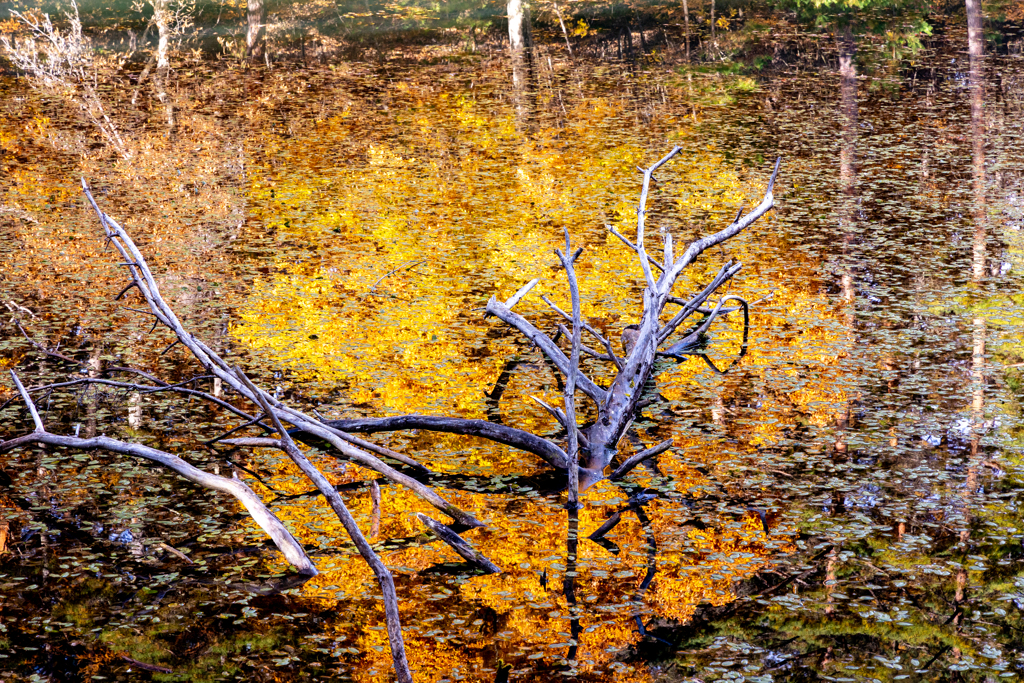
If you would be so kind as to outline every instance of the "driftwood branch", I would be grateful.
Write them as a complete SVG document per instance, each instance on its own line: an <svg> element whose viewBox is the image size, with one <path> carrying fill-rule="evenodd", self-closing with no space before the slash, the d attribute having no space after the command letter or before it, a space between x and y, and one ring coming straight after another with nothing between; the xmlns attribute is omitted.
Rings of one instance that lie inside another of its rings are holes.
<svg viewBox="0 0 1024 683"><path fill-rule="evenodd" d="M99 209L84 179L82 183L84 192L97 213L108 237L127 262L133 264L129 269L138 288L158 320L173 331L177 338L207 370L248 400L259 405L262 397L273 407L277 414L303 432L326 441L356 463L380 473L392 481L407 487L428 502L460 523L469 526L483 526L480 521L445 500L429 487L402 473L395 470L370 453L351 444L334 430L315 419L283 403L261 389L255 393L235 375L234 370L209 347L184 328L173 311L160 294L159 289L144 257L132 240L116 221Z"/></svg>
<svg viewBox="0 0 1024 683"><path fill-rule="evenodd" d="M505 306L510 309L511 309L520 301L540 282L540 278L535 278L521 288L511 297L505 302Z"/></svg>
<svg viewBox="0 0 1024 683"><path fill-rule="evenodd" d="M580 347L594 357L612 361L621 372L622 367L622 363L615 353L610 341L588 323L583 322L583 329L589 333L605 347L607 355L603 355L596 352L585 347ZM567 321L572 323L573 317L564 311L555 304L544 294L541 298L554 310Z"/></svg>
<svg viewBox="0 0 1024 683"><path fill-rule="evenodd" d="M553 407L535 396L530 397L555 418L558 423L565 429L568 430L568 422L564 412L559 408ZM590 449L589 441L581 429L577 426L576 430L578 439L583 448Z"/></svg>
<svg viewBox="0 0 1024 683"><path fill-rule="evenodd" d="M71 448L78 450L102 450L145 459L168 468L190 481L206 488L229 494L236 498L246 509L255 522L267 533L288 561L300 573L311 577L318 573L298 542L274 514L265 506L260 498L242 481L208 473L195 467L178 457L144 445L124 442L103 436L86 439L47 433L35 406L13 369L12 377L33 418L36 429L32 433L0 443L0 453L31 443L40 443Z"/></svg>
<svg viewBox="0 0 1024 683"><path fill-rule="evenodd" d="M498 574L502 570L482 554L458 534L446 526L421 513L416 513L417 517L434 536L444 542L463 558L472 564L482 569L487 573Z"/></svg>
<svg viewBox="0 0 1024 683"><path fill-rule="evenodd" d="M398 680L404 683L411 683L412 679L405 653L404 641L401 629L397 596L392 575L373 550L362 533L337 490L297 447L263 392L256 388L242 371L236 367L235 375L257 399L257 403L271 419L280 436L281 448L326 499L346 530L360 554L371 568L382 590L387 628L394 666Z"/></svg>
<svg viewBox="0 0 1024 683"><path fill-rule="evenodd" d="M685 268L689 265L702 253L709 248L722 243L735 236L755 222L759 218L770 210L774 205L773 187L780 169L782 158L778 157L761 203L747 214L739 217L723 230L692 242L686 250L671 266L662 276L659 286L665 294Z"/></svg>
<svg viewBox="0 0 1024 683"><path fill-rule="evenodd" d="M639 251L636 245L612 226L606 225L605 227L614 235L628 247L639 255ZM655 266L660 271L664 272L665 268L662 264L649 255L647 255L647 259L650 264Z"/></svg>
<svg viewBox="0 0 1024 683"><path fill-rule="evenodd" d="M654 293L655 283L650 266L650 260L646 253L644 244L646 211L646 207L650 184L654 171L669 161L683 149L679 146L675 146L672 150L656 163L645 170L640 197L637 210L637 235L635 248L640 260L648 290ZM665 263L666 268L671 264Z"/></svg>
<svg viewBox="0 0 1024 683"><path fill-rule="evenodd" d="M507 324L515 328L541 349L544 354L554 363L563 376L568 376L569 370L569 360L565 355L551 339L521 316L513 312L493 296L489 301L486 308L487 312L497 317ZM575 380L580 390L597 404L601 403L605 398L606 392L577 369L575 373Z"/></svg>
<svg viewBox="0 0 1024 683"><path fill-rule="evenodd" d="M331 420L324 423L330 426L347 432L370 433L419 429L440 432L480 437L538 455L551 465L560 469L566 469L568 465L568 456L562 449L549 441L524 430L517 429L485 420L418 415L403 415L386 418L362 418Z"/></svg>
<svg viewBox="0 0 1024 683"><path fill-rule="evenodd" d="M569 459L568 478L568 507L573 510L578 509L579 483L579 450L578 427L576 416L576 379L579 374L579 366L582 328L580 295L574 265L576 258L580 255L580 250L570 255L572 250L570 234L565 227L565 249L564 253L556 249L555 252L565 270L572 304L572 322L569 369L566 375L566 384L564 393L565 415L565 424L568 436L568 455Z"/></svg>
<svg viewBox="0 0 1024 683"><path fill-rule="evenodd" d="M742 269L742 264L735 264L727 263L707 286L684 305L662 329L658 336L659 343L665 341L678 327L684 321L697 312L701 305L718 289Z"/></svg>
<svg viewBox="0 0 1024 683"><path fill-rule="evenodd" d="M673 439L668 439L652 447L642 451L630 457L617 468L608 478L611 480L618 480L643 461L653 457L669 449L673 444Z"/></svg>

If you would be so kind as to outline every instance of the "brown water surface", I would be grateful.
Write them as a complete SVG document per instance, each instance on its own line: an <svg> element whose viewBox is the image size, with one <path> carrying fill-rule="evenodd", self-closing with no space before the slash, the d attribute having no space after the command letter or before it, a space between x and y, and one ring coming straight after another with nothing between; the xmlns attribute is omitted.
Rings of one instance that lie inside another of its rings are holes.
<svg viewBox="0 0 1024 683"><path fill-rule="evenodd" d="M94 131L20 79L0 78L0 304L5 306L0 362L34 386L78 375L76 366L38 353L19 331L74 358L140 367L169 379L186 379L198 366L138 309L136 294L113 302L126 280L77 188L82 175L149 256L166 296L193 332L280 396L331 418L418 412L495 419L558 439L557 427L531 396L558 403L561 387L531 344L482 313L489 296L508 297L534 276L544 280L516 310L551 331L558 322L538 294L570 306L555 256L566 228L585 249L578 266L585 317L615 340L637 316L643 276L634 257L606 228L633 229L641 167L680 144L684 152L659 173L647 216L649 245L670 230L678 245L722 227L761 197L776 155L783 157L775 211L688 271L676 291L695 291L730 257L744 262L729 291L754 302L747 353L724 375L697 356L664 363L621 451L623 457L671 437L675 447L618 483L603 481L585 493L576 552L568 551L564 483L531 455L467 437L399 432L377 440L429 466L444 496L488 525L464 535L504 571L481 577L423 532L413 513L431 510L410 492L381 481L382 512L373 516L368 473L313 450L396 578L407 648L417 681L492 680L510 665L509 680L880 680L1017 677L1024 666L1021 372L1024 62L995 49L971 76L965 29L950 28L922 51L897 63L866 39L851 58L833 55L815 67L757 71L673 66L657 60L619 64L542 60L531 92L515 94L501 54L247 70L231 62L195 62L179 71L179 129L168 139L157 112L131 108L128 90L107 93L130 140L131 160L104 153ZM391 665L377 585L336 520L289 461L275 451L215 452L197 444L238 424L230 414L160 393L142 396L142 425L128 427L129 394L77 386L37 396L49 430L109 435L160 446L212 471L234 470L268 501L310 552L322 574L301 584L238 505L148 465L109 454L26 448L2 456L0 498L8 526L0 563L0 667L6 680L154 677L179 680L389 680ZM713 327L706 358L720 369L741 353L742 319L734 316ZM26 413L15 400L0 413L3 439L32 429ZM623 521L599 544L585 538L617 510ZM134 671L124 656L174 672ZM487 396L515 360L500 400ZM607 367L584 360L594 379L610 379Z"/></svg>

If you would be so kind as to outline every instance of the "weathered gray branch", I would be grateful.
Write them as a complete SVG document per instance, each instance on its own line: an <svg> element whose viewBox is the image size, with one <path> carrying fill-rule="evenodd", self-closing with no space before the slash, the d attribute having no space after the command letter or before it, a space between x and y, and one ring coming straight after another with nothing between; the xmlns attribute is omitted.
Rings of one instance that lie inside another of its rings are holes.
<svg viewBox="0 0 1024 683"><path fill-rule="evenodd" d="M571 345L569 370L566 374L566 382L564 394L565 412L565 424L568 437L568 454L569 458L568 479L568 507L573 510L578 509L579 483L579 450L578 427L576 416L576 379L579 374L579 362L582 328L580 295L574 267L574 263L580 252L573 253L568 228L564 228L565 238L565 251L554 250L566 273L570 293L573 312L572 316Z"/></svg>
<svg viewBox="0 0 1024 683"><path fill-rule="evenodd" d="M635 247L640 258L640 262L643 270L647 287L653 294L655 290L655 283L644 244L646 211L647 199L651 180L655 171L670 160L683 149L679 146L675 146L672 150L656 163L643 171L644 176L637 211L637 235ZM666 268L671 264L665 263ZM663 279L666 273L662 273Z"/></svg>
<svg viewBox="0 0 1024 683"><path fill-rule="evenodd" d="M317 575L317 570L298 542L274 514L267 508L256 494L242 481L208 473L195 467L178 457L144 445L128 443L102 436L87 439L54 434L47 432L33 402L17 376L12 369L11 375L33 418L35 429L32 433L0 443L0 453L31 443L40 443L82 450L103 450L145 459L171 469L186 479L204 487L232 495L245 507L253 519L270 537L288 561L299 573L310 576Z"/></svg>
<svg viewBox="0 0 1024 683"><path fill-rule="evenodd" d="M622 367L622 363L615 353L610 341L588 323L583 322L583 329L589 333L606 348L607 356L598 353L591 350L590 355L600 358L612 361L621 372ZM546 295L542 295L541 299L566 320L571 323L573 320L572 316L565 312L550 300ZM588 347L581 347L583 351Z"/></svg>
<svg viewBox="0 0 1024 683"><path fill-rule="evenodd" d="M297 447L262 391L256 388L242 371L236 367L235 376L257 399L257 404L271 419L280 436L281 447L309 480L317 487L339 519L363 558L371 568L381 587L385 611L385 617L396 675L400 683L412 683L412 677L406 657L398 607L398 602L392 575L368 543L337 490Z"/></svg>
<svg viewBox="0 0 1024 683"><path fill-rule="evenodd" d="M370 433L420 429L432 431L480 437L538 455L551 465L560 469L568 469L568 457L562 449L549 441L526 431L509 427L485 420L419 415L402 415L383 418L362 418L331 420L324 424L346 432Z"/></svg>
<svg viewBox="0 0 1024 683"><path fill-rule="evenodd" d="M129 265L129 271L140 292L159 321L168 327L206 369L248 400L260 404L259 397L236 377L231 367L204 343L185 329L162 297L144 257L127 233L112 218L101 211L92 196L87 184L83 178L83 189L104 227L108 239L121 254ZM406 487L460 523L470 526L483 526L480 521L446 501L429 487L394 469L364 450L354 446L333 430L301 412L282 403L261 389L257 389L258 394L262 395L281 417L292 423L298 429L325 440L352 460L381 474L389 479Z"/></svg>
<svg viewBox="0 0 1024 683"><path fill-rule="evenodd" d="M722 243L730 239L752 224L774 206L773 188L781 165L781 156L777 160L767 186L765 195L760 204L744 216L738 218L723 230L692 242L683 254L672 264L665 264L669 267L659 280L659 291L666 296L678 277L686 267L708 248Z"/></svg>
<svg viewBox="0 0 1024 683"><path fill-rule="evenodd" d="M684 321L697 311L704 302L718 289L742 269L742 264L736 264L726 263L713 280L701 292L696 295L677 312L670 321L663 326L658 337L659 344L667 339L678 327Z"/></svg>
<svg viewBox="0 0 1024 683"><path fill-rule="evenodd" d="M501 573L501 569L492 562L453 530L422 513L416 513L417 517L432 534L452 548L459 555L472 564L482 569L486 572L495 574Z"/></svg>
<svg viewBox="0 0 1024 683"><path fill-rule="evenodd" d="M620 233L612 225L604 225L607 229L628 247L639 255L639 251L634 243ZM664 272L665 268L662 264L649 255L646 256L649 262L661 271Z"/></svg>
<svg viewBox="0 0 1024 683"><path fill-rule="evenodd" d="M535 278L521 288L511 297L505 302L507 308L512 309L524 297L540 282L540 278Z"/></svg>
<svg viewBox="0 0 1024 683"><path fill-rule="evenodd" d="M621 478L630 471L638 464L667 450L673 445L673 439L668 439L652 447L638 453L630 457L617 468L608 478L611 480L616 480Z"/></svg>
<svg viewBox="0 0 1024 683"><path fill-rule="evenodd" d="M489 301L486 308L487 312L494 315L507 324L518 330L528 339L540 348L543 353L554 362L559 371L566 377L569 371L569 360L565 355L551 339L521 316L513 312L493 296ZM599 404L605 399L606 391L598 386L581 372L576 371L576 381L580 390L595 402Z"/></svg>

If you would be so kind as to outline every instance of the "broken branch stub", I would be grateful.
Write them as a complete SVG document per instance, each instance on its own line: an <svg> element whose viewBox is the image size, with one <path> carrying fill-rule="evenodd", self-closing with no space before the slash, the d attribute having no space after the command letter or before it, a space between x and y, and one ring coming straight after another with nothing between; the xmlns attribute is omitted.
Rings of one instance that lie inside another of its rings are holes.
<svg viewBox="0 0 1024 683"><path fill-rule="evenodd" d="M487 573L499 574L502 570L493 563L453 530L422 513L416 513L417 518L421 521L431 534L445 543L468 562L482 569Z"/></svg>

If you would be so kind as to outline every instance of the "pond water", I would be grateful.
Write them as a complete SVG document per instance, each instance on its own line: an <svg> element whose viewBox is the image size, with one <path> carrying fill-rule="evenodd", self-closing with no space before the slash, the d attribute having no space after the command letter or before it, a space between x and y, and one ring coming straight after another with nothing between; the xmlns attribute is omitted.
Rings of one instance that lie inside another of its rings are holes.
<svg viewBox="0 0 1024 683"><path fill-rule="evenodd" d="M491 295L506 299L534 276L543 280L516 310L552 333L559 321L538 295L569 307L565 279L552 252L567 231L585 248L578 265L584 316L613 340L639 315L643 276L635 258L605 227L634 232L641 168L679 144L683 152L658 173L647 216L649 245L671 231L678 246L721 227L760 200L776 156L783 157L774 211L687 271L676 290L699 290L729 258L745 265L728 290L753 302L748 347L742 352L742 318L716 322L702 357L660 362L650 398L619 448L624 456L671 438L674 446L618 483L602 481L584 494L573 551L562 482L534 455L457 435L397 432L372 438L427 465L442 495L487 524L463 535L504 571L481 576L425 532L413 514L432 510L410 492L380 479L380 511L375 513L371 473L311 449L395 577L409 659L417 681L934 680L1011 680L1024 672L1022 454L1024 219L1024 63L1012 25L992 26L984 58L968 59L966 22L953 16L913 53L864 36L839 47L834 37L773 29L774 55L688 65L671 53L630 59L568 58L555 43L539 46L530 83L515 90L503 50L451 48L250 69L227 57L182 56L174 71L175 129L168 136L163 107L146 93L133 105L132 79L117 71L99 92L126 142L119 156L75 110L75 93L35 90L8 72L0 80L2 361L32 387L131 365L173 382L191 378L200 367L165 330L155 330L135 293L114 301L127 281L78 189L85 176L102 207L135 237L186 327L281 398L330 418L418 413L489 418L559 440L557 425L530 397L558 404L561 387L535 348L482 310ZM252 486L305 546L321 574L302 582L237 503L149 464L108 453L28 446L1 455L0 680L392 680L379 588L338 521L294 466L279 452L202 446L240 420L198 400L77 385L35 394L49 431L106 435L163 448L211 472L233 472ZM0 439L26 433L33 424L7 377ZM586 538L618 511L622 521L599 543ZM612 378L599 361L583 360L596 382ZM42 354L25 336L82 364Z"/></svg>

